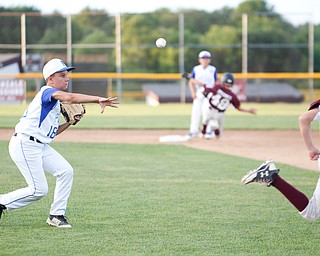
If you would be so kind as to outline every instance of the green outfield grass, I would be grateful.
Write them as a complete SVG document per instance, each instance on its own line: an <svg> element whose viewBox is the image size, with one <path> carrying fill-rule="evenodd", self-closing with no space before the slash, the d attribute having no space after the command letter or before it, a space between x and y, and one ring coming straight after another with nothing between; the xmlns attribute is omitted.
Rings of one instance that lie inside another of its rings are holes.
<svg viewBox="0 0 320 256"><path fill-rule="evenodd" d="M260 162L249 159L188 148L181 145L142 145L78 143L63 143L53 142L52 145L73 165L75 174L73 190L69 202L67 215L74 228L65 230L48 227L45 223L53 196L54 178L48 175L49 194L40 201L22 209L7 213L0 221L0 255L93 255L226 255L291 255L318 255L320 247L318 239L320 221L310 222L303 220L292 205L274 188L268 188L253 184L242 186L239 179L249 170L258 166ZM117 109L108 109L106 113L99 115L99 106L88 104L86 117L74 129L90 128L115 129L188 129L191 109L191 104L163 104L158 107L150 107L143 104L123 104ZM298 116L307 109L308 104L262 104L246 103L244 107L256 106L259 115L253 116L228 109L225 129L298 129ZM0 141L0 194L25 186L25 181L8 155L8 141ZM318 173L278 163L282 176L310 197L317 181ZM6 106L0 105L0 127L13 128L27 105Z"/></svg>
<svg viewBox="0 0 320 256"><path fill-rule="evenodd" d="M152 107L142 103L138 104L120 104L118 109L107 109L105 113L101 115L99 111L99 106L95 104L87 104L87 113L84 119L74 128L79 129L174 129L184 129L188 130L190 122L191 104L162 104L157 107ZM298 116L307 109L308 103L293 104L283 103L270 103L266 104L250 103L244 103L242 107L256 107L258 110L257 115L253 115L242 113L231 108L227 109L226 116L225 129L278 129L287 130L298 129ZM27 106L25 105L0 105L0 128L11 128L15 126Z"/></svg>
<svg viewBox="0 0 320 256"><path fill-rule="evenodd" d="M260 162L238 157L192 149L178 145L140 145L75 143L52 143L54 147L64 155L73 166L75 173L74 184L67 212L72 229L58 229L47 226L45 222L53 196L54 179L48 175L49 194L39 202L19 210L7 213L0 221L1 238L0 243L0 255L123 255L291 255L318 255L320 247L319 238L320 222L310 222L303 220L291 204L274 188L268 188L253 184L246 186L240 184L241 177L249 170L258 166ZM7 151L7 142L0 142L1 167L0 194L26 185L19 172L11 161ZM311 197L317 179L317 173L282 164L279 164L281 175Z"/></svg>

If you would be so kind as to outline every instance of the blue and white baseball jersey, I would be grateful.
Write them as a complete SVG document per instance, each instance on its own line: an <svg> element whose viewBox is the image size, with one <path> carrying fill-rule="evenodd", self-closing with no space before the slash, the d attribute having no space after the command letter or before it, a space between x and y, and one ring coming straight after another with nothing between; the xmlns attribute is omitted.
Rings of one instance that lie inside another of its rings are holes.
<svg viewBox="0 0 320 256"><path fill-rule="evenodd" d="M209 65L204 69L202 66L203 65L198 65L194 67L193 68L191 72L191 77L205 84L207 88L212 88L217 80L217 71L215 66ZM196 85L196 86L197 91L200 87Z"/></svg>
<svg viewBox="0 0 320 256"><path fill-rule="evenodd" d="M52 94L59 90L48 86L43 86L31 102L24 114L20 119L20 122L16 125L15 130L16 132L32 136L39 140L43 143L50 143L54 138L57 132L59 126L60 110L60 101L52 98Z"/></svg>

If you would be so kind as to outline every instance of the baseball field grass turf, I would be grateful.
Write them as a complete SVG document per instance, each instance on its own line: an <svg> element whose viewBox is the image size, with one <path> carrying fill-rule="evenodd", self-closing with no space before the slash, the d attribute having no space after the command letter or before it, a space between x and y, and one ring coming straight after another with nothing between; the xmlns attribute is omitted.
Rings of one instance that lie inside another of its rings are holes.
<svg viewBox="0 0 320 256"><path fill-rule="evenodd" d="M112 109L108 108L104 114L100 115L98 104L86 104L87 113L81 122L81 124L73 128L80 129L171 129L183 129L188 130L190 122L191 104L162 104L157 107L151 107L141 103L139 104L120 104L118 109ZM283 103L262 104L252 103L245 103L242 105L246 108L253 107L257 108L257 115L252 115L240 112L230 107L226 113L225 129L256 129L265 130L276 129L287 130L298 129L297 117L308 108L308 103L293 104ZM27 105L0 105L0 128L13 128L19 120Z"/></svg>
<svg viewBox="0 0 320 256"><path fill-rule="evenodd" d="M193 149L178 145L139 145L76 143L53 143L52 145L73 165L75 174L73 190L69 202L67 215L73 229L59 229L50 227L45 223L53 196L54 180L52 176L48 176L49 194L39 202L18 210L6 213L0 221L1 238L0 243L0 255L148 255L313 255L317 255L320 249L319 238L320 223L304 221L294 208L274 189L252 184L245 186L240 183L241 177L249 170L258 166L260 162L253 160ZM8 142L1 141L0 145L1 167L0 192L4 193L25 186L25 182L9 157L7 147ZM318 173L296 168L288 165L278 164L283 177L311 197Z"/></svg>
<svg viewBox="0 0 320 256"><path fill-rule="evenodd" d="M179 145L143 145L76 143L61 143L55 142L51 145L60 152L74 167L74 184L69 202L67 215L74 228L70 229L51 228L45 223L53 196L54 178L48 174L49 194L40 201L27 207L6 213L0 221L0 255L118 255L282 255L318 255L320 250L319 238L320 221L310 222L303 220L292 205L275 189L252 184L245 186L240 183L241 177L248 171L258 166L260 162L253 160L189 148ZM89 105L87 115L75 129L87 128L120 129L188 129L191 109L191 104L164 104L159 107L149 107L143 104L119 105L119 109L110 109L104 114L100 116L98 106ZM307 108L308 104L278 104L245 104L258 107L258 116L252 116L229 109L226 118L226 129L298 129L297 117ZM9 157L7 146L9 141L0 141L0 194L25 186L25 181ZM282 176L310 197L317 181L318 173L297 168L288 165L278 164ZM26 106L0 106L0 127L13 128Z"/></svg>

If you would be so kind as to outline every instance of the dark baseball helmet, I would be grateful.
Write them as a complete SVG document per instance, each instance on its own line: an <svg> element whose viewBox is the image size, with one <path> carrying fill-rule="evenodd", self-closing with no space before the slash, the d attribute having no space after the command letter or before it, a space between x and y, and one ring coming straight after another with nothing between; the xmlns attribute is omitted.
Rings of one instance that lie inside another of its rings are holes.
<svg viewBox="0 0 320 256"><path fill-rule="evenodd" d="M225 83L231 85L235 84L234 83L234 77L232 73L224 73L221 79L221 83Z"/></svg>

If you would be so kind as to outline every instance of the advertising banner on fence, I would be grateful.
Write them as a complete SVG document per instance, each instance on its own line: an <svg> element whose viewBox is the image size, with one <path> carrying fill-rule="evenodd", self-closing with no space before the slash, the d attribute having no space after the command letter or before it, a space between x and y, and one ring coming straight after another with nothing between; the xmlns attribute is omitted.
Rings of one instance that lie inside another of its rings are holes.
<svg viewBox="0 0 320 256"><path fill-rule="evenodd" d="M0 104L15 104L22 103L26 98L26 83L24 80L20 79L0 79Z"/></svg>

